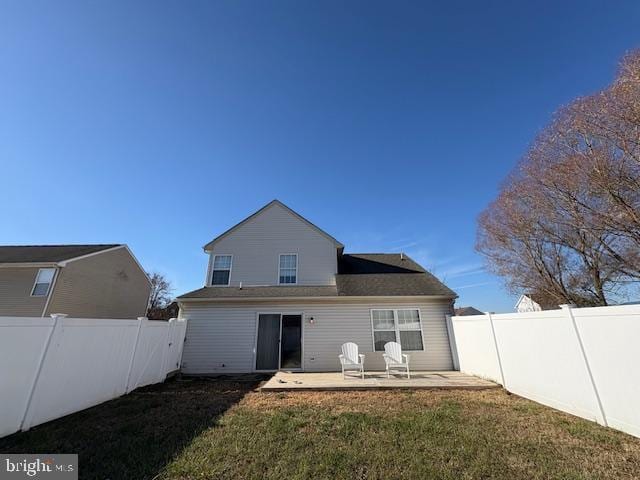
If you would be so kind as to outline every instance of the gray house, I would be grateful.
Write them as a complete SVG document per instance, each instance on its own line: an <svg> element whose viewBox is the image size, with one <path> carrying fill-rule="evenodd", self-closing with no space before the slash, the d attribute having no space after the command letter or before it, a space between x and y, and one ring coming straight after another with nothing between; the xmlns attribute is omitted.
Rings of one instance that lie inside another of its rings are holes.
<svg viewBox="0 0 640 480"><path fill-rule="evenodd" d="M365 367L369 370L384 370L382 352L387 341L398 341L410 356L413 370L452 370L453 364L445 316L453 313L453 304L456 294L406 255L393 253L346 254L343 244L280 202L275 200L204 246L209 258L205 286L178 297L181 317L189 319L183 358L183 371L188 374L231 373L284 370L303 371L340 371L338 356L342 344L349 341L357 343L361 353L366 354Z"/></svg>
<svg viewBox="0 0 640 480"><path fill-rule="evenodd" d="M134 318L145 315L151 288L149 278L126 245L111 244L104 245L0 246L0 316L17 316L36 317L47 316L53 313L64 313L72 317L93 318Z"/></svg>

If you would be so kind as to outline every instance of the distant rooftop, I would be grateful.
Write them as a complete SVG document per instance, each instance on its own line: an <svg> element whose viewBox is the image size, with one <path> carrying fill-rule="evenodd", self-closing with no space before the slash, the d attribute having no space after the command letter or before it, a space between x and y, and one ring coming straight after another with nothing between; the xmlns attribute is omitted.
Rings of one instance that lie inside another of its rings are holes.
<svg viewBox="0 0 640 480"><path fill-rule="evenodd" d="M455 315L458 316L481 315L485 313L471 306L466 306L468 307L463 307L455 308Z"/></svg>
<svg viewBox="0 0 640 480"><path fill-rule="evenodd" d="M97 244L92 245L42 245L20 246L0 246L0 263L54 263L117 247L122 244Z"/></svg>

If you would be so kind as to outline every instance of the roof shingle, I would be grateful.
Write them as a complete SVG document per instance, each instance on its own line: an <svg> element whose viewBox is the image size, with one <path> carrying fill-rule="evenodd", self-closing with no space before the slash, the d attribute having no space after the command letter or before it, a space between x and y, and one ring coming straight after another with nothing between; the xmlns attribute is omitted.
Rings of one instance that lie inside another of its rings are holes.
<svg viewBox="0 0 640 480"><path fill-rule="evenodd" d="M257 286L238 288L240 287L215 286L217 287L205 287L182 295L177 299L194 298L198 299L237 298L271 298L294 297L331 297L337 295L337 290L335 286Z"/></svg>
<svg viewBox="0 0 640 480"><path fill-rule="evenodd" d="M370 274L375 273L379 274L392 273L423 273L427 271L417 263L407 256L403 254L375 253L371 254L345 254L339 257L338 266L338 274Z"/></svg>
<svg viewBox="0 0 640 480"><path fill-rule="evenodd" d="M98 245L52 245L30 246L0 246L0 263L53 263L71 259L85 255L120 246L122 244L102 244Z"/></svg>
<svg viewBox="0 0 640 480"><path fill-rule="evenodd" d="M456 294L418 264L404 254L349 254L340 256L335 286L250 286L241 288L235 287L205 287L183 295L179 299L190 299L259 298L309 297L404 296L444 296L454 298Z"/></svg>
<svg viewBox="0 0 640 480"><path fill-rule="evenodd" d="M455 315L458 316L485 315L483 314L485 313L471 306L466 306L468 307L463 307L455 308Z"/></svg>

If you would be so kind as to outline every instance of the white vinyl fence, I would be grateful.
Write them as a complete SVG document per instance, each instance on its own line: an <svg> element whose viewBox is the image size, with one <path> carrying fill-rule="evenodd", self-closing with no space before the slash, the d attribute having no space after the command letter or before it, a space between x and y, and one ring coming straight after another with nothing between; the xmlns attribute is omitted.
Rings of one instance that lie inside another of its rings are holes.
<svg viewBox="0 0 640 480"><path fill-rule="evenodd" d="M142 318L136 320L67 318L63 315L54 315L50 318L0 317L0 437L58 418L120 396L142 386L164 381L168 373L179 369L186 328L186 320L152 321Z"/></svg>
<svg viewBox="0 0 640 480"><path fill-rule="evenodd" d="M538 402L628 433L640 437L640 305L576 308L565 306L558 310L535 312L452 317L451 322L460 370L501 383L509 391Z"/></svg>

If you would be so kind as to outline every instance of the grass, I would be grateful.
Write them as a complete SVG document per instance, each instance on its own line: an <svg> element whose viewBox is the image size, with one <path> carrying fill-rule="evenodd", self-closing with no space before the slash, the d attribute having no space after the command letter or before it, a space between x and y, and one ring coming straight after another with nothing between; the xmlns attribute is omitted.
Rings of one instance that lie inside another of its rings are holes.
<svg viewBox="0 0 640 480"><path fill-rule="evenodd" d="M172 382L139 390L125 397L0 440L1 452L79 453L81 478L236 479L264 478L269 479L380 479L384 478L447 479L628 479L640 477L640 440L627 435L545 407L499 390L473 391L406 391L253 393L254 382L191 380Z"/></svg>

